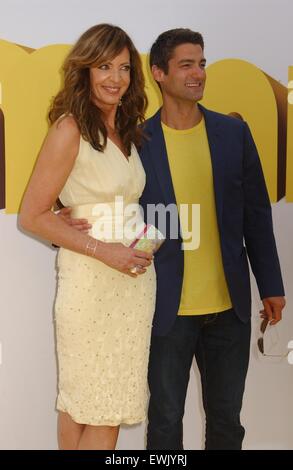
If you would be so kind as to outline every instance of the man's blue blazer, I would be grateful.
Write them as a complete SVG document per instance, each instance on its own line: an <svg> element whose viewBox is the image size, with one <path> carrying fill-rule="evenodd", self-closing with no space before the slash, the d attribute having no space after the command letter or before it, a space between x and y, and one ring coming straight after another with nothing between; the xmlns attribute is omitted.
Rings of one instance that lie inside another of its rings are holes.
<svg viewBox="0 0 293 470"><path fill-rule="evenodd" d="M251 314L251 294L247 254L256 280L261 298L285 295L273 230L271 211L271 207L257 150L247 124L240 120L208 110L199 105L204 116L211 156L217 218L224 271L233 307L241 321L247 322ZM179 233L178 239L167 238L155 256L155 265L157 276L157 296L153 327L153 335L165 335L169 331L177 315L180 302L184 267L184 253L181 247L182 239ZM148 204L176 204L175 196L170 171L159 110L154 116L146 121L145 132L148 137L140 150L140 155L146 174L146 185L140 200L146 217Z"/></svg>

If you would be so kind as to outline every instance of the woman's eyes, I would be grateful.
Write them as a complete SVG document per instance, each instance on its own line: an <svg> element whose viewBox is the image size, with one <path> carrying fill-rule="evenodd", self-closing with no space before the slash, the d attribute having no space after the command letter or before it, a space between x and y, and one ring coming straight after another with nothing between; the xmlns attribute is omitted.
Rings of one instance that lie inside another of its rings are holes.
<svg viewBox="0 0 293 470"><path fill-rule="evenodd" d="M110 69L110 65L108 64L103 64L98 67L101 70L108 70ZM120 70L126 71L130 71L130 65L125 65L121 67Z"/></svg>

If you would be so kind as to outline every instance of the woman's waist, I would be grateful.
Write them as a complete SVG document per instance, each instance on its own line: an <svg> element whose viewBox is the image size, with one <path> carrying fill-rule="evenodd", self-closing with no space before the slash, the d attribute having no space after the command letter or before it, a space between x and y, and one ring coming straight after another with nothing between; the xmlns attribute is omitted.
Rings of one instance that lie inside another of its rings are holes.
<svg viewBox="0 0 293 470"><path fill-rule="evenodd" d="M72 207L71 217L87 219L88 223L92 225L92 229L88 233L95 238L104 241L119 241L129 244L140 233L144 226L143 216L138 202L128 202L120 201L119 203L116 202L78 205Z"/></svg>

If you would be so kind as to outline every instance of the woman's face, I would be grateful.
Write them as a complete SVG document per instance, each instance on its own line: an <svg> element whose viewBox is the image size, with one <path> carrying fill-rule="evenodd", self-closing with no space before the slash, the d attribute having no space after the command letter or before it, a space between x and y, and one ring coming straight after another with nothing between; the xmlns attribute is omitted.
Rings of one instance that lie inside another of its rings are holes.
<svg viewBox="0 0 293 470"><path fill-rule="evenodd" d="M130 55L128 49L124 48L116 57L111 60L104 62L97 66L90 68L90 80L92 100L99 108L104 109L118 105L120 100L129 87L130 81Z"/></svg>

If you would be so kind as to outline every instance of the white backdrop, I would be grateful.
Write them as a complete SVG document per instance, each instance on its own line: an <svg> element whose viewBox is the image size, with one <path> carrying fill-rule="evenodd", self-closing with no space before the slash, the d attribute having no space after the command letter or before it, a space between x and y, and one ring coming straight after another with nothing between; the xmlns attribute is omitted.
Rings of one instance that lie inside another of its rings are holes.
<svg viewBox="0 0 293 470"><path fill-rule="evenodd" d="M238 58L247 60L287 86L288 65L293 65L292 49L293 39L293 0L131 0L104 2L96 0L0 0L0 38L35 48L55 43L73 43L84 30L95 23L110 22L123 27L132 37L140 52L147 52L152 42L161 31L175 27L189 27L202 33L205 39L208 64L223 58ZM24 235L18 230L16 215L6 215L0 210L0 288L1 295L0 330L0 449L56 449L56 414L54 410L56 391L56 368L52 309L55 293L55 253L51 248ZM244 449L293 449L293 366L284 359L260 358L256 352L258 302L255 300L250 368L248 375L242 417L246 430ZM280 346L285 352L288 341L293 338L293 248L293 203L289 204L283 200L273 206L275 230L287 295L287 306L283 321L277 331ZM185 449L201 449L203 440L203 415L200 402L199 380L194 366L191 375L184 422ZM144 449L145 427L141 425L122 429L118 443L120 449Z"/></svg>

